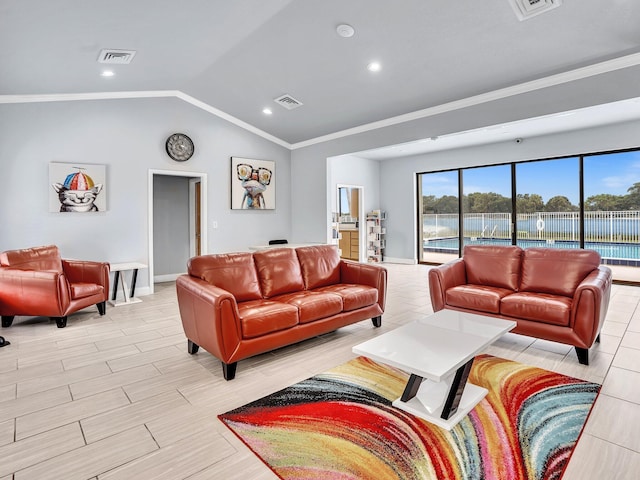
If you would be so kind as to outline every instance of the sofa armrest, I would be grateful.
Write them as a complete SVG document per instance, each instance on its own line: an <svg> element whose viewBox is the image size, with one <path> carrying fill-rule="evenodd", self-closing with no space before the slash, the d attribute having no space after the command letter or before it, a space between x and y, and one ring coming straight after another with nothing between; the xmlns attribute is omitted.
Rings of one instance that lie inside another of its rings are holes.
<svg viewBox="0 0 640 480"><path fill-rule="evenodd" d="M466 270L463 258L459 258L432 268L428 273L429 288L432 307L434 312L441 310L445 307L445 294L448 289L456 286L466 284Z"/></svg>
<svg viewBox="0 0 640 480"><path fill-rule="evenodd" d="M109 294L109 274L110 268L108 262L102 262L75 260L68 260L62 259L63 270L67 278L70 283L92 283L104 286L104 300L107 301Z"/></svg>
<svg viewBox="0 0 640 480"><path fill-rule="evenodd" d="M176 281L176 288L180 314L185 334L187 338L227 364L237 348L242 338L241 328L236 301L232 294L203 280L186 274L178 277Z"/></svg>
<svg viewBox="0 0 640 480"><path fill-rule="evenodd" d="M602 265L587 276L578 286L574 294L572 310L571 325L574 331L577 335L584 343L580 348L590 348L599 334L604 322L609 303L612 281L612 273L610 268Z"/></svg>
<svg viewBox="0 0 640 480"><path fill-rule="evenodd" d="M35 271L6 267L0 269L0 314L5 315L38 315L54 317L63 315L70 303L71 295L68 283L64 273L50 270Z"/></svg>
<svg viewBox="0 0 640 480"><path fill-rule="evenodd" d="M379 265L368 264L345 260L340 260L340 274L342 283L346 283L366 285L376 288L378 291L378 304L384 313L386 301L387 277L387 269Z"/></svg>

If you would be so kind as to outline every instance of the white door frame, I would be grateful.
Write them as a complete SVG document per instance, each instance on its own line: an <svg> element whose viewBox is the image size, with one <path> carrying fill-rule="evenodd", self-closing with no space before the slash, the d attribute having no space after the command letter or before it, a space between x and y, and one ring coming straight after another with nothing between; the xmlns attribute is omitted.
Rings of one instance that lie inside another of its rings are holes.
<svg viewBox="0 0 640 480"><path fill-rule="evenodd" d="M200 180L201 184L201 203L200 207L201 215L201 253L206 255L208 246L207 235L208 230L207 225L207 174L199 172L149 169L148 178L148 259L149 291L150 295L154 293L154 264L153 260L154 256L153 233L153 216L154 212L153 208L154 190L153 183L154 175L158 175L188 177L193 177ZM195 245L195 240L192 238L195 234L193 230L190 233L190 245ZM191 213L193 203L191 202L189 206Z"/></svg>

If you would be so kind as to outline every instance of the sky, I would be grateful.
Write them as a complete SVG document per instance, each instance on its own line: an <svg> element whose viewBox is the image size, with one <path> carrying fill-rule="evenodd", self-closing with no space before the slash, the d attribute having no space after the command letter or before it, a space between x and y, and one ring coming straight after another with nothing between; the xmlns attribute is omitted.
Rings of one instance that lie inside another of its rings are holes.
<svg viewBox="0 0 640 480"><path fill-rule="evenodd" d="M562 159L520 163L516 165L516 174L517 194L540 194L545 202L557 195L565 196L576 206L579 201L579 157ZM636 151L590 156L584 158L584 172L585 198L598 194L626 195L628 188L640 180L640 150ZM511 181L510 164L486 167L464 169L463 176L464 194L479 192L494 192L507 197L511 197ZM438 197L445 195L457 195L457 171L451 171L423 175L423 195L434 195Z"/></svg>

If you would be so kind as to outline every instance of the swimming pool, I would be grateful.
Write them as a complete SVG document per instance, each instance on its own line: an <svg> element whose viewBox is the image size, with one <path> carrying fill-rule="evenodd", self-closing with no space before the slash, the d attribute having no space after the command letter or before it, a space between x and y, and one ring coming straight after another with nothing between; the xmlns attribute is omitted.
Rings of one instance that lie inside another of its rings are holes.
<svg viewBox="0 0 640 480"><path fill-rule="evenodd" d="M612 265L629 266L640 267L640 244L634 243L585 242L585 248L594 250L601 254L602 264ZM423 246L424 252L430 252L458 254L458 249L459 241L457 237L445 237L443 238L425 239ZM576 249L579 248L579 243L575 241L562 241L558 240L550 242L543 240L518 240L518 245L523 248L536 247L546 247ZM507 239L464 237L464 245L510 245L511 241Z"/></svg>

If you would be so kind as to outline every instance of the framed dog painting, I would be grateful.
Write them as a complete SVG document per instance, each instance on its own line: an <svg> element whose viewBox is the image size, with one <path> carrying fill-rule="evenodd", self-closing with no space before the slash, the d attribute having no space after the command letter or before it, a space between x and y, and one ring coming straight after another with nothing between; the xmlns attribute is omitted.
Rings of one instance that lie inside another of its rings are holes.
<svg viewBox="0 0 640 480"><path fill-rule="evenodd" d="M231 208L242 210L271 210L275 209L275 162L271 161L250 159L238 157L231 157Z"/></svg>

